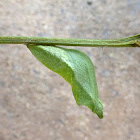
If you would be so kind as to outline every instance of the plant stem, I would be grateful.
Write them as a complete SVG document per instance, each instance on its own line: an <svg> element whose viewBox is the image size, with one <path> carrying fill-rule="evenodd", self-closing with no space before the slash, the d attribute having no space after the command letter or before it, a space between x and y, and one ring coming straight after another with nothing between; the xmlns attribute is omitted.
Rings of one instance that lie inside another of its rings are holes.
<svg viewBox="0 0 140 140"><path fill-rule="evenodd" d="M104 46L111 47L140 47L140 34L138 35L133 36L126 38L110 40L100 40L82 39L76 39L60 38L56 38L38 37L32 37L14 36L1 36L0 39L0 44L26 44L24 45L31 44L49 45L55 45L72 46L82 46L99 47L106 47Z"/></svg>

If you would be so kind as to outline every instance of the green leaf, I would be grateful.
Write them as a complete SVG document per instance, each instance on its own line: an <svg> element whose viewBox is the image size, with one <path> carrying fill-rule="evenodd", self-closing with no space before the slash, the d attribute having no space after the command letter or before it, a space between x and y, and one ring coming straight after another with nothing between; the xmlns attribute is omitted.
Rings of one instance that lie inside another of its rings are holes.
<svg viewBox="0 0 140 140"><path fill-rule="evenodd" d="M35 57L42 63L51 70L57 73L63 77L72 87L73 94L78 105L84 105L90 108L93 112L97 114L99 118L103 118L103 107L101 102L99 98L98 91L95 74L94 67L91 60L90 59L87 55L82 52L73 49L69 49L53 46L32 45L31 45L27 46Z"/></svg>

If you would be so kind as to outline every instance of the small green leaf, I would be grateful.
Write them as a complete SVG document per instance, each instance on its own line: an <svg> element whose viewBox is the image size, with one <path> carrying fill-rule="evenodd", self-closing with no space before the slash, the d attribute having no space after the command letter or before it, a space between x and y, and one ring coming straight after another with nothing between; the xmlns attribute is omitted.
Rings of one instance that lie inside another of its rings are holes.
<svg viewBox="0 0 140 140"><path fill-rule="evenodd" d="M101 102L99 98L98 91L94 69L92 62L88 56L82 52L73 49L69 49L53 46L32 45L28 45L28 47L34 56L42 63L51 70L57 73L63 77L67 82L69 82L72 87L73 94L78 105L84 105L90 108L93 112L97 114L99 118L103 118L103 107Z"/></svg>

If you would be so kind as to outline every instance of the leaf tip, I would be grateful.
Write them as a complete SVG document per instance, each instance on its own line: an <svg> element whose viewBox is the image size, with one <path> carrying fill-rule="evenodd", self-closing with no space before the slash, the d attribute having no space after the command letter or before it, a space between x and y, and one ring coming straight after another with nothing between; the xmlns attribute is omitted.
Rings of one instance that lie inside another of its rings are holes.
<svg viewBox="0 0 140 140"><path fill-rule="evenodd" d="M95 112L100 119L104 118L103 117L103 106L101 101L99 100L97 101L99 101L95 110Z"/></svg>
<svg viewBox="0 0 140 140"><path fill-rule="evenodd" d="M101 119L103 119L103 111L101 111L101 112L96 115Z"/></svg>

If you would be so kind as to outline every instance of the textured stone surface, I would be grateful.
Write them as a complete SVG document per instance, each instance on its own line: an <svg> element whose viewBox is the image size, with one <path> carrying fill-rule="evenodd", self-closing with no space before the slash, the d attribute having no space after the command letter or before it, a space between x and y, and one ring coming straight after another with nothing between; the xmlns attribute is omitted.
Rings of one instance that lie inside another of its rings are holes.
<svg viewBox="0 0 140 140"><path fill-rule="evenodd" d="M46 68L33 57L27 48L23 45L0 45L0 140L79 140L139 140L140 124L140 71L140 49L136 48L89 48L75 47L87 53L94 63L96 71L100 97L104 105L104 118L101 120L87 108L82 106L77 106L73 97L70 85L61 77ZM79 38L109 39L118 38L134 35L140 33L140 0L53 0L0 0L0 36L7 36L11 35L24 36L37 36L56 37Z"/></svg>

